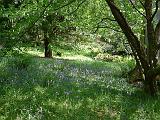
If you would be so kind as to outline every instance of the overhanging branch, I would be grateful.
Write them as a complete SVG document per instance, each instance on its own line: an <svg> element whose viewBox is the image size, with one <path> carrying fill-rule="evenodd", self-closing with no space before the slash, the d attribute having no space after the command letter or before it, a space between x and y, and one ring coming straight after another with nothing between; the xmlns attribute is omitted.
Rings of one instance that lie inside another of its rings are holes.
<svg viewBox="0 0 160 120"><path fill-rule="evenodd" d="M105 0L110 8L113 15L115 19L121 28L127 39L129 43L134 49L136 53L136 54L138 57L144 70L147 70L149 67L146 54L144 48L141 44L139 40L138 39L138 38L134 33L128 23L123 14L117 6L115 5L114 0Z"/></svg>
<svg viewBox="0 0 160 120"><path fill-rule="evenodd" d="M139 0L140 4L144 7L142 8L145 8L144 3L140 0Z"/></svg>
<svg viewBox="0 0 160 120"><path fill-rule="evenodd" d="M156 40L158 41L160 32L160 20L159 20L156 26L155 31ZM160 47L158 47L158 51L160 48ZM160 46L159 44L158 46Z"/></svg>
<svg viewBox="0 0 160 120"><path fill-rule="evenodd" d="M115 19L107 18L102 18L102 20L98 23L104 22L102 21L107 20L115 22L117 21Z"/></svg>
<svg viewBox="0 0 160 120"><path fill-rule="evenodd" d="M129 0L135 10L141 15L146 18L146 16L138 10L132 1L133 0Z"/></svg>
<svg viewBox="0 0 160 120"><path fill-rule="evenodd" d="M26 28L28 29L26 30L20 35L18 39L22 39L20 38L23 37L28 31L34 27L35 23L39 21L39 20L44 14L47 8L51 5L52 5L52 4L54 0L51 0L44 8L40 15L30 26L31 27ZM77 0L73 0L69 2L68 3L61 6L55 9L55 11L56 11L65 7L71 4Z"/></svg>
<svg viewBox="0 0 160 120"><path fill-rule="evenodd" d="M115 22L117 21L115 19L107 18L102 18L100 22L98 22L96 29L93 33L96 33L97 32L99 28L109 28L110 30L111 27L106 26L104 27L100 27L100 23L101 23L105 20L109 20ZM116 30L112 28L113 29L111 30L118 31L118 30ZM119 31L119 32L120 32L121 31Z"/></svg>
<svg viewBox="0 0 160 120"><path fill-rule="evenodd" d="M152 16L151 20L153 20L153 19L155 16L158 10L158 4L160 0L156 0L156 7L155 11Z"/></svg>
<svg viewBox="0 0 160 120"><path fill-rule="evenodd" d="M80 7L85 1L86 3L86 0L83 0L77 7L77 8L68 14L67 15L67 16L75 13Z"/></svg>

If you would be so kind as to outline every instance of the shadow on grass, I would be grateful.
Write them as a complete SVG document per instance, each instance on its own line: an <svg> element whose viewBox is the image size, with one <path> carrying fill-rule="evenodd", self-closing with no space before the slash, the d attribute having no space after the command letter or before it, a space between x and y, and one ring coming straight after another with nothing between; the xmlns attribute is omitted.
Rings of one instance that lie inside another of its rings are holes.
<svg viewBox="0 0 160 120"><path fill-rule="evenodd" d="M10 66L4 66L6 69L2 72L7 75L3 75L3 84L0 85L1 89L0 98L0 119L25 119L52 120L50 119L63 120L110 120L119 119L123 120L146 119L158 119L160 116L158 115L160 107L159 98L155 99L151 98L143 93L142 91L134 89L125 83L125 80L119 76L121 71L121 66L119 66L120 63L87 62L58 59L44 59L34 58L30 65L25 69L10 68ZM5 82L6 79L9 82Z"/></svg>

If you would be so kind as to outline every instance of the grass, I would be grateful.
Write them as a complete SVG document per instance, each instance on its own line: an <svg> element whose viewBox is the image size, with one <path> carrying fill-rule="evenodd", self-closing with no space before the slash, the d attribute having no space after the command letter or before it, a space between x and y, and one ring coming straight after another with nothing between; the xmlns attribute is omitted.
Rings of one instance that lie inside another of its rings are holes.
<svg viewBox="0 0 160 120"><path fill-rule="evenodd" d="M0 66L0 111L0 120L160 120L160 108L159 97L155 98L151 98L143 93L143 91L137 88L132 87L131 85L127 84L126 79L122 76L129 71L133 63L129 61L113 62L105 62L86 59L73 60L68 58L64 59L57 58L49 59L34 57L27 58L23 57L6 57L1 59Z"/></svg>

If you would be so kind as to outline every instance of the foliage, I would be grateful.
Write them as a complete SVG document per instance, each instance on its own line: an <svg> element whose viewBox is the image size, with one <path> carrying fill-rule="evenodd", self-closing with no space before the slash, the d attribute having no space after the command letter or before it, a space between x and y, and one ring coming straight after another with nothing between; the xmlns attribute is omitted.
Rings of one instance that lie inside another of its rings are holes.
<svg viewBox="0 0 160 120"><path fill-rule="evenodd" d="M13 5L14 1L12 1L8 3L6 1L7 7L5 7L5 1L1 3L3 3L4 7L2 5L1 10L1 17L5 17L11 21L11 25L9 30L2 29L5 30L5 31L0 34L1 35L0 44L2 44L4 49L8 46L10 48L14 47L15 46L24 46L30 45L35 37L37 42L37 35L39 39L38 41L40 41L42 37L42 32L39 30L41 26L42 28L42 23L44 24L47 22L45 18L49 17L49 15L60 12L59 9L64 7L74 2L75 1L67 1L63 2L59 1L55 1L51 0L50 2L45 0L40 0L42 1L21 1L21 3L18 7L18 8ZM48 23L45 25L43 25L43 29L45 27L50 28L56 26L63 28L67 26L65 25L71 22L68 22L62 25L56 23L57 19L55 20L54 21L54 25L49 25L49 21L51 22L48 18ZM4 39L4 36L9 36L9 38ZM4 26L2 22L0 24L2 26ZM55 16L50 16L53 18L55 18ZM29 32L30 34L30 35L28 34ZM21 44L24 43L26 44Z"/></svg>
<svg viewBox="0 0 160 120"><path fill-rule="evenodd" d="M81 39L80 33L84 36L88 36L89 34L90 39L96 39L96 36L99 35L105 38L105 42L114 43L119 45L115 48L125 49L124 44L126 41L122 33L116 32L116 31L104 28L98 30L96 34L92 32L94 32L97 26L101 19L106 18L106 12L108 17L111 19L113 18L111 14L106 11L110 10L106 6L105 1L100 1L94 0L94 3L87 0L82 1L76 0L61 2L63 1L49 1L44 0L38 1L22 1L18 8L13 5L13 0L7 8L2 7L1 12L3 17L7 17L11 21L11 28L7 31L4 32L6 37L8 33L9 38L3 39L1 41L5 47L7 46L10 48L16 46L26 46L24 47L31 46L42 45L43 36L42 27L43 29L47 28L50 33L49 37L52 44L54 46L59 42L68 40L73 39ZM109 20L106 20L101 23L104 27L109 25L109 29L115 27L115 29L119 29L115 23ZM60 22L58 16L64 16L64 22ZM72 31L69 33L71 27L77 28L75 32ZM56 32L52 30L56 28ZM52 20L47 18L53 18Z"/></svg>

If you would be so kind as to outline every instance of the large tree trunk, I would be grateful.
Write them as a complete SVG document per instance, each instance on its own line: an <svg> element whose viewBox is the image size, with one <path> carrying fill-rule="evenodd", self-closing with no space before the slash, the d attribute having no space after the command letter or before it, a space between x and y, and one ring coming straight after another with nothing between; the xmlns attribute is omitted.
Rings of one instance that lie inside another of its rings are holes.
<svg viewBox="0 0 160 120"><path fill-rule="evenodd" d="M147 46L148 50L147 55L148 56L148 60L150 68L152 68L156 67L157 61L156 62L157 48L157 43L156 39L153 25L152 6L152 0L145 0L145 9L146 13L147 29L147 33L148 47Z"/></svg>
<svg viewBox="0 0 160 120"><path fill-rule="evenodd" d="M45 57L48 58L52 58L52 51L49 46L49 44L50 44L46 34L44 34L44 43L45 53Z"/></svg>
<svg viewBox="0 0 160 120"><path fill-rule="evenodd" d="M52 58L52 51L49 47L49 41L46 39L44 39L44 43L45 51L45 57L48 58Z"/></svg>
<svg viewBox="0 0 160 120"><path fill-rule="evenodd" d="M156 77L155 75L151 75L149 71L154 71L154 67L155 69L157 65L156 57L157 51L157 43L155 35L155 31L153 27L152 4L152 0L145 0L145 8L146 18L145 18L147 22L146 24L147 32L147 38L148 42L147 51L149 52L146 52L143 45L135 34L134 34L126 20L123 14L117 6L115 5L114 0L106 0L107 3L110 8L113 15L115 19L121 28L127 39L130 45L135 57L136 61L140 67L143 73L144 77L144 87L146 92L153 96L156 95L156 91L155 77ZM153 73L155 72L151 72Z"/></svg>
<svg viewBox="0 0 160 120"><path fill-rule="evenodd" d="M155 77L153 76L149 76L148 74L146 75L145 76L144 89L146 93L151 94L149 95L155 96L157 91L157 87Z"/></svg>

